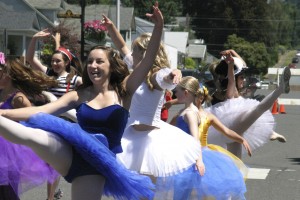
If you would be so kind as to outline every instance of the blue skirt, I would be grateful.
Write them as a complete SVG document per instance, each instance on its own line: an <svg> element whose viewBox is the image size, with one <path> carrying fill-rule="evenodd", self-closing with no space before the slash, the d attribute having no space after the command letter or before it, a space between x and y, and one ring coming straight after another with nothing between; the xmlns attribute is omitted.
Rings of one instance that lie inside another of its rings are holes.
<svg viewBox="0 0 300 200"><path fill-rule="evenodd" d="M201 176L194 165L184 172L174 176L170 177L162 177L157 179L156 188L156 199L171 199L175 200L188 199L200 199L211 198L217 200L226 200L230 198L235 199L245 199L244 194L246 191L246 187L244 178L238 167L237 167L232 158L220 152L215 151L205 147L202 150L202 157L205 167L205 174Z"/></svg>
<svg viewBox="0 0 300 200"><path fill-rule="evenodd" d="M102 141L100 142L94 135L82 130L78 124L69 122L49 114L40 113L30 117L28 121L22 123L28 127L37 128L51 132L58 135L68 142L82 157L87 162L106 178L104 190L105 195L112 196L117 199L128 199L153 198L154 192L153 193L154 187L149 177L141 175L133 171L126 169L121 163L116 160L115 154L112 153Z"/></svg>

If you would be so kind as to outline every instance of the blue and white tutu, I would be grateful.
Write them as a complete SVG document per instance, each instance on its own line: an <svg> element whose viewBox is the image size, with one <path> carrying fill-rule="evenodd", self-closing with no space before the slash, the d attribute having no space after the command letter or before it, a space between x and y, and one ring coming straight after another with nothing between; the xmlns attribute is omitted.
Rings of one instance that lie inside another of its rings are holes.
<svg viewBox="0 0 300 200"><path fill-rule="evenodd" d="M205 167L205 174L201 176L194 165L184 172L172 177L158 177L156 184L156 192L155 199L161 199L165 200L170 199L177 200L190 199L199 199L201 200L206 198L218 200L239 199L245 199L244 195L246 191L246 187L243 175L234 162L232 158L220 152L204 147L202 150L202 157Z"/></svg>
<svg viewBox="0 0 300 200"><path fill-rule="evenodd" d="M80 155L92 166L103 175L106 179L104 190L105 195L112 196L117 199L129 199L152 198L154 194L154 186L149 177L141 175L133 171L126 169L121 163L117 162L114 154L101 142L93 135L81 129L79 125L75 123L71 123L57 117L47 114L40 113L30 117L28 121L24 122L25 125L33 128L37 128L57 134L73 146Z"/></svg>

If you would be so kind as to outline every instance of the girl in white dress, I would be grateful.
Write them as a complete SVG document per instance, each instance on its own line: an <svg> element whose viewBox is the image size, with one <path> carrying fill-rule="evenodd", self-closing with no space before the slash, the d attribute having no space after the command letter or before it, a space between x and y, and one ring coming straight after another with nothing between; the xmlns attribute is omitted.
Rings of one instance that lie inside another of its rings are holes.
<svg viewBox="0 0 300 200"><path fill-rule="evenodd" d="M167 123L161 120L160 116L164 100L164 94L165 90L173 90L177 84L182 79L181 71L176 69L171 69L166 52L162 43L161 44L153 66L146 78L133 95L130 110L130 116L122 140L123 153L117 155L120 159L128 168L150 176L154 179L154 177L169 177L183 171L193 165L197 159L201 149L199 142L178 128ZM132 54L120 34L112 22L104 15L102 22L107 28L109 34L114 44L124 57L124 61L135 70L135 66L138 64L145 54L151 35L147 34L143 34L136 39L132 45Z"/></svg>

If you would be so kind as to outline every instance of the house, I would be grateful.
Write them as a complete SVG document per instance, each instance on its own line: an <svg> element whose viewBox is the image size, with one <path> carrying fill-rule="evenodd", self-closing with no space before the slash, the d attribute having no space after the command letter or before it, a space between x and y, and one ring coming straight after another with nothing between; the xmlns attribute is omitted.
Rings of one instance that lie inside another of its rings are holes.
<svg viewBox="0 0 300 200"><path fill-rule="evenodd" d="M4 52L8 56L15 56L24 59L29 42L34 34L43 29L56 26L63 21L75 33L80 37L81 31L81 24L80 19L76 19L70 18L66 19L57 17L57 14L64 13L69 10L76 14L81 14L81 7L77 5L70 5L62 0L1 0L0 5L0 51ZM133 15L133 8L128 8L120 7L120 31L128 43L131 43L131 32L135 30L135 23ZM102 19L102 13L111 18L115 24L116 20L115 14L116 12L116 6L100 5L90 5L85 7L85 21L97 19ZM92 42L86 41L87 44L96 45Z"/></svg>
<svg viewBox="0 0 300 200"><path fill-rule="evenodd" d="M34 0L1 0L0 5L0 51L4 52L7 55L22 57L25 57L26 47L27 47L32 35L38 31L43 29L47 27L55 26L55 21L50 19L44 14L28 2ZM51 4L52 13L60 9L61 9L60 4L53 4L57 2L61 2L61 0L53 0ZM45 2L45 0L39 1L37 0L33 2ZM48 10L48 15L50 16L49 12Z"/></svg>

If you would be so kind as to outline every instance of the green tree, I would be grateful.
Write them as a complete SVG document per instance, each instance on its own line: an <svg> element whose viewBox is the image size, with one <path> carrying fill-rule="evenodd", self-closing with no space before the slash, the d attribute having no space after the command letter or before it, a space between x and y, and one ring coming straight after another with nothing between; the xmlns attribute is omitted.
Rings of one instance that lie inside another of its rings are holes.
<svg viewBox="0 0 300 200"><path fill-rule="evenodd" d="M176 18L173 17L177 16L181 16L181 12L182 8L181 0L168 0L164 1L160 1L159 3L159 7L162 12L163 11L165 24L172 24ZM156 0L150 0L152 1L146 0L124 0L126 1L122 1L122 5L126 7L134 7L134 12L136 17L140 17L140 18L148 20L148 19L145 15L145 13L151 13L152 11L152 6L154 5L155 1Z"/></svg>
<svg viewBox="0 0 300 200"><path fill-rule="evenodd" d="M247 65L250 69L249 71L254 74L266 74L268 69L271 65L272 64L271 60L271 56L268 52L266 47L264 43L260 42L252 42L254 43L249 42L242 38L238 37L234 34L229 36L228 37L227 41L224 45L225 49L234 49L244 60L247 64Z"/></svg>
<svg viewBox="0 0 300 200"><path fill-rule="evenodd" d="M79 38L77 34L72 34L73 32L71 28L66 26L64 23L62 23L58 25L59 26L49 28L49 31L53 34L57 33L58 31L61 35L61 43L60 45L70 50L76 57L80 57L80 45L78 42ZM53 38L51 37L47 37L43 40L42 53L43 51L42 56L41 58L44 63L48 65L49 64L50 65L52 55L55 50L55 42Z"/></svg>
<svg viewBox="0 0 300 200"><path fill-rule="evenodd" d="M188 57L186 57L184 63L185 61L185 65L184 68L187 69L196 69L196 63L192 58Z"/></svg>

